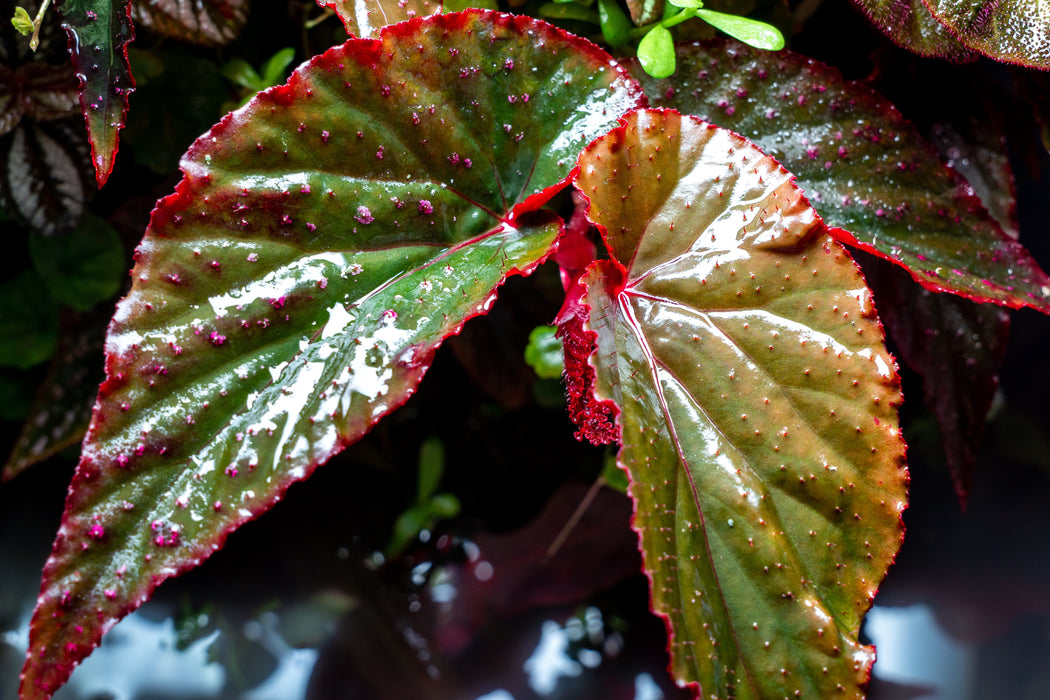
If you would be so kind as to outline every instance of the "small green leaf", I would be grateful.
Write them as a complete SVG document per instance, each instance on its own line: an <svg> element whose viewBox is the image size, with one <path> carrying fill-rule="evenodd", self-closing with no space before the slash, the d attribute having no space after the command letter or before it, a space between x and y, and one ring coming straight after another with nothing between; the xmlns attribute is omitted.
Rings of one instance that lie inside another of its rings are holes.
<svg viewBox="0 0 1050 700"><path fill-rule="evenodd" d="M23 7L19 6L15 8L14 15L11 20L13 26L22 36L27 36L33 32L35 28L32 18Z"/></svg>
<svg viewBox="0 0 1050 700"><path fill-rule="evenodd" d="M543 379L557 379L561 377L564 366L564 353L561 340L555 336L557 329L551 326L539 326L530 333L528 343L524 355L525 362L534 370L537 376Z"/></svg>
<svg viewBox="0 0 1050 700"><path fill-rule="evenodd" d="M637 55L642 67L648 75L658 79L670 77L675 71L676 59L672 35L668 29L658 24L647 33L639 43Z"/></svg>
<svg viewBox="0 0 1050 700"><path fill-rule="evenodd" d="M287 47L276 53L263 64L261 78L263 85L258 89L264 89L277 84L284 80L286 71L288 67L294 59L295 53L295 48Z"/></svg>
<svg viewBox="0 0 1050 700"><path fill-rule="evenodd" d="M222 75L232 83L251 91L256 92L262 89L261 85L263 80L257 71L246 61L240 58L235 58L222 66L221 71Z"/></svg>
<svg viewBox="0 0 1050 700"><path fill-rule="evenodd" d="M454 12L474 8L494 10L498 9L498 3L494 0L444 0L443 5L443 11L448 12Z"/></svg>
<svg viewBox="0 0 1050 700"><path fill-rule="evenodd" d="M444 445L438 437L430 437L422 443L419 453L419 461L417 495L417 502L422 503L430 499L441 479L444 470L445 462Z"/></svg>
<svg viewBox="0 0 1050 700"><path fill-rule="evenodd" d="M58 310L48 290L46 282L34 271L26 270L12 279L0 284L0 366L13 367L25 369L47 360L55 352L58 336Z"/></svg>
<svg viewBox="0 0 1050 700"><path fill-rule="evenodd" d="M126 277L126 263L120 237L109 223L96 216L85 214L79 226L70 233L59 236L32 235L29 240L30 253L35 267L46 282L55 300L72 308L83 311L114 295Z"/></svg>
<svg viewBox="0 0 1050 700"><path fill-rule="evenodd" d="M610 452L606 457L603 467L602 476L607 486L621 493L626 494L629 486L629 478L627 472L618 465L615 453Z"/></svg>
<svg viewBox="0 0 1050 700"><path fill-rule="evenodd" d="M667 0L668 4L677 7L685 9L699 9L703 7L703 3L702 0Z"/></svg>
<svg viewBox="0 0 1050 700"><path fill-rule="evenodd" d="M609 45L615 48L622 46L629 41L632 25L629 19L621 8L616 0L598 0L598 10L603 37Z"/></svg>
<svg viewBox="0 0 1050 700"><path fill-rule="evenodd" d="M383 552L385 558L389 560L402 553L412 540L416 538L422 530L427 529L431 516L425 504L417 504L402 512L396 520L390 540Z"/></svg>
<svg viewBox="0 0 1050 700"><path fill-rule="evenodd" d="M543 5L538 9L538 15L543 18L559 20L571 20L585 22L593 24L600 24L600 18L599 13L592 9L573 3L550 2Z"/></svg>
<svg viewBox="0 0 1050 700"><path fill-rule="evenodd" d="M448 493L440 493L433 496L428 505L428 510L434 517L445 519L455 517L459 512L461 507L458 499L455 495Z"/></svg>
<svg viewBox="0 0 1050 700"><path fill-rule="evenodd" d="M701 9L695 14L709 24L725 33L755 48L777 51L785 47L785 39L778 29L767 23L735 15Z"/></svg>

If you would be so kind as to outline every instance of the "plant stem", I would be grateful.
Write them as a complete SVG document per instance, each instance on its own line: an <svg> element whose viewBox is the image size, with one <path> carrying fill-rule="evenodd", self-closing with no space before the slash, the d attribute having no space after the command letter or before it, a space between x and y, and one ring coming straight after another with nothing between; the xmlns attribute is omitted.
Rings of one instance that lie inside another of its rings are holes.
<svg viewBox="0 0 1050 700"><path fill-rule="evenodd" d="M639 39L643 37L654 27L659 24L668 29L694 17L698 8L688 8L667 17L660 21L634 28L631 33L632 38Z"/></svg>
<svg viewBox="0 0 1050 700"><path fill-rule="evenodd" d="M42 4L38 11L36 16L33 21L33 33L29 45L31 50L35 52L39 45L39 34L44 15L50 4L51 0L43 0Z"/></svg>

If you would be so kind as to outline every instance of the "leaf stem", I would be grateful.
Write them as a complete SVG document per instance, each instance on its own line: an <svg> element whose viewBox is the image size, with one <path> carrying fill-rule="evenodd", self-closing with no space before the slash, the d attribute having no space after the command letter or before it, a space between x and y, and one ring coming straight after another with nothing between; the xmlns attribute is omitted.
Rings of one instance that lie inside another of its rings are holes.
<svg viewBox="0 0 1050 700"><path fill-rule="evenodd" d="M29 45L31 50L35 52L39 45L39 35L44 15L50 4L51 0L43 0L43 1L33 21L33 32Z"/></svg>
<svg viewBox="0 0 1050 700"><path fill-rule="evenodd" d="M668 29L694 17L698 8L688 8L676 13L657 22L633 28L631 34L632 38L640 39L648 33L655 26L660 25Z"/></svg>
<svg viewBox="0 0 1050 700"><path fill-rule="evenodd" d="M556 555L593 501L601 487L606 483L604 475L599 474L598 478L594 481L573 513L548 548L543 559L543 563L548 562Z"/></svg>

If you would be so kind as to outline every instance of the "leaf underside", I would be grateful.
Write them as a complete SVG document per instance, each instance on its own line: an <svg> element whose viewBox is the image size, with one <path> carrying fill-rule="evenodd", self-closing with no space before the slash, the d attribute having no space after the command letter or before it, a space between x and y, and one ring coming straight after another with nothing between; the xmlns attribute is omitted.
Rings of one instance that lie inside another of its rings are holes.
<svg viewBox="0 0 1050 700"><path fill-rule="evenodd" d="M101 188L112 170L118 148L118 132L124 126L129 96L134 90L134 83L127 57L127 45L135 37L129 14L130 0L62 0L58 5L68 40L69 49L79 82L81 110L84 116L91 145L97 183Z"/></svg>
<svg viewBox="0 0 1050 700"><path fill-rule="evenodd" d="M653 80L632 67L654 105L672 107L733 130L750 139L796 175L798 183L837 238L903 266L924 287L1015 308L1027 306L1050 313L1050 280L1024 248L1002 231L960 175L942 165L936 153L890 103L860 83L848 82L834 69L791 52L765 53L736 43L706 42L677 47L679 70L674 82Z"/></svg>
<svg viewBox="0 0 1050 700"><path fill-rule="evenodd" d="M534 20L472 10L401 24L383 31L380 40L352 40L317 57L294 73L288 84L262 93L199 139L183 159L184 180L157 208L136 256L132 290L119 306L106 338L106 373L33 618L22 690L25 698L49 697L116 620L142 603L160 582L199 563L220 547L230 531L268 509L290 485L360 436L413 392L441 341L488 307L507 275L530 272L548 254L562 227L552 216L528 214L565 185L579 151L643 99L639 88L593 45Z"/></svg>
<svg viewBox="0 0 1050 700"><path fill-rule="evenodd" d="M976 54L957 40L948 29L935 19L922 0L853 0L868 18L874 24L896 44L921 56L943 58L958 62L976 60Z"/></svg>
<svg viewBox="0 0 1050 700"><path fill-rule="evenodd" d="M228 44L239 35L247 19L249 0L158 0L131 2L131 17L135 27L147 29L162 35L206 46L219 46Z"/></svg>
<svg viewBox="0 0 1050 700"><path fill-rule="evenodd" d="M576 186L589 200L589 215L602 232L612 260L597 262L584 277L590 330L596 334L596 398L617 404L623 443L618 462L629 472L638 531L656 612L665 618L669 629L672 673L681 684L698 684L698 697L718 698L861 697L874 653L857 641L859 624L900 544L907 477L896 415L900 386L864 281L845 249L831 237L784 169L739 136L673 112L644 111L628 115L624 126L599 140L582 155Z"/></svg>
<svg viewBox="0 0 1050 700"><path fill-rule="evenodd" d="M356 37L373 37L384 27L398 22L420 17L427 17L442 11L442 0L317 0L318 5L332 9L341 20L347 33Z"/></svg>

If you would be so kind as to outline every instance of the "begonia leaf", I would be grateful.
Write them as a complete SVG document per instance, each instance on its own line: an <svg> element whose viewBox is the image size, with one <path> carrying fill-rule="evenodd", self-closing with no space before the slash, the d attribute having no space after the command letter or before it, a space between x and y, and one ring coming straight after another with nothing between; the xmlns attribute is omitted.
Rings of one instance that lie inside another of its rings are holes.
<svg viewBox="0 0 1050 700"><path fill-rule="evenodd" d="M37 391L24 422L24 426L3 468L0 480L10 480L26 469L79 442L86 432L98 384L102 379L102 357L104 332L109 313L103 318L97 313L64 318L59 327L59 343L46 376Z"/></svg>
<svg viewBox="0 0 1050 700"><path fill-rule="evenodd" d="M832 238L785 169L738 135L674 112L645 111L628 114L623 127L598 140L582 155L575 185L590 200L589 215L601 231L611 258L595 263L583 278L585 291L569 332L593 343L594 400L612 408L622 447L617 460L629 472L637 530L656 612L668 623L672 674L680 684L694 684L699 698L861 697L875 653L858 641L860 622L900 544L907 477L896 412L901 396L893 358L887 353L869 289L846 250Z"/></svg>
<svg viewBox="0 0 1050 700"><path fill-rule="evenodd" d="M426 17L442 11L442 0L317 0L317 4L335 11L349 34L356 37L368 37L375 36L381 28L402 21L418 17Z"/></svg>
<svg viewBox="0 0 1050 700"><path fill-rule="evenodd" d="M935 18L947 28L963 45L995 60L1042 69L1050 69L1050 6L1043 0L923 0Z"/></svg>
<svg viewBox="0 0 1050 700"><path fill-rule="evenodd" d="M37 121L22 119L13 131L0 137L0 196L13 216L31 229L46 235L59 235L76 226L84 210L85 202L94 191L91 175L90 150L78 116L63 120Z"/></svg>
<svg viewBox="0 0 1050 700"><path fill-rule="evenodd" d="M248 0L134 0L131 4L131 17L136 27L147 29L166 36L207 46L221 46L229 43L238 36L248 17Z"/></svg>
<svg viewBox="0 0 1050 700"><path fill-rule="evenodd" d="M922 0L853 0L871 21L896 44L921 56L943 58L954 61L962 62L975 59L977 55L957 40L947 28L935 19Z"/></svg>
<svg viewBox="0 0 1050 700"><path fill-rule="evenodd" d="M61 0L57 6L62 17L73 65L79 82L81 112L84 116L91 147L97 183L100 187L106 182L113 167L118 148L119 132L124 126L129 96L134 90L134 82L128 62L127 45L135 37L129 14L131 0Z"/></svg>
<svg viewBox="0 0 1050 700"><path fill-rule="evenodd" d="M13 69L0 65L0 135L10 133L24 116L36 121L45 121L67 117L77 112L77 90L75 77L70 65L54 66L44 63L28 63Z"/></svg>
<svg viewBox="0 0 1050 700"><path fill-rule="evenodd" d="M901 265L924 287L1011 307L1029 306L1050 313L1050 280L1021 244L1003 232L961 176L941 163L935 151L889 102L862 84L844 80L835 69L791 52L766 53L734 43L708 42L678 47L679 72L673 83L652 81L639 69L633 72L642 81L654 105L673 107L731 129L752 140L797 176L799 184L838 239Z"/></svg>
<svg viewBox="0 0 1050 700"><path fill-rule="evenodd" d="M21 689L24 698L49 697L119 618L140 605L163 580L195 566L221 547L229 532L273 506L289 485L359 437L412 394L442 340L488 308L507 275L529 273L548 255L562 227L553 215L530 212L567 184L578 151L643 100L640 88L597 47L536 20L473 10L407 22L382 30L379 39L352 39L299 67L287 84L263 92L194 143L182 161L183 181L157 207L136 256L132 290L120 303L106 339L106 372L33 617Z"/></svg>

